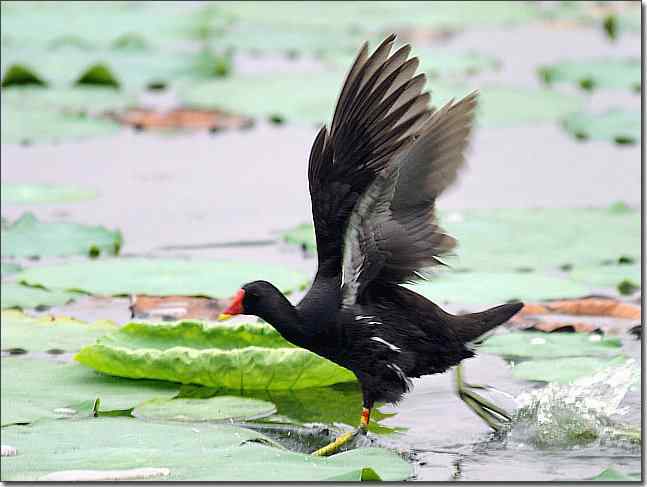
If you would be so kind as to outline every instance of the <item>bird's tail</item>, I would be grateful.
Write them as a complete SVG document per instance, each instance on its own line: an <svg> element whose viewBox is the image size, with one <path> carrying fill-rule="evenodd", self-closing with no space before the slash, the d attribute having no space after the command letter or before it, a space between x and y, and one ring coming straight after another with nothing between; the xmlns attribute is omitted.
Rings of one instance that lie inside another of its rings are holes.
<svg viewBox="0 0 647 487"><path fill-rule="evenodd" d="M459 338L465 343L473 341L493 329L507 321L524 307L522 302L514 302L497 306L481 312L468 314L460 316L456 316L453 324L454 331Z"/></svg>

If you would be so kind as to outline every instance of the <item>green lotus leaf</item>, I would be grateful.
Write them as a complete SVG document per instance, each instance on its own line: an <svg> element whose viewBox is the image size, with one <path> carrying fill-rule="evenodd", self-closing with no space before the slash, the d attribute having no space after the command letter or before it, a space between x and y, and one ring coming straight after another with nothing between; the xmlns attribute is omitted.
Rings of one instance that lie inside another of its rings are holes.
<svg viewBox="0 0 647 487"><path fill-rule="evenodd" d="M590 376L608 367L622 364L625 360L624 356L610 358L602 357L555 358L548 360L532 360L516 363L512 369L512 373L515 378L532 381L554 382L566 384L585 376Z"/></svg>
<svg viewBox="0 0 647 487"><path fill-rule="evenodd" d="M1 317L2 349L20 349L32 352L43 352L54 349L58 352L76 352L84 346L92 343L98 338L118 328L114 323L106 321L100 321L90 324L70 318L46 316L33 317L16 310L2 310ZM5 284L3 284L3 298L4 300Z"/></svg>
<svg viewBox="0 0 647 487"><path fill-rule="evenodd" d="M25 257L34 256L59 256L83 254L95 257L102 253L117 254L121 246L121 234L118 230L112 231L100 226L93 226L71 223L45 223L38 221L32 213L26 213L6 228L2 229L1 251L3 256Z"/></svg>
<svg viewBox="0 0 647 487"><path fill-rule="evenodd" d="M490 337L482 344L479 350L483 352L491 353L510 358L520 357L541 358L584 357L608 357L618 355L621 351L621 340L616 337L605 337L597 334L579 333L555 333L551 334L536 332L519 331Z"/></svg>
<svg viewBox="0 0 647 487"><path fill-rule="evenodd" d="M308 282L308 278L303 274L280 267L260 264L229 261L195 261L129 258L122 258L68 263L61 265L32 268L18 275L17 279L32 285L42 285L49 289L80 290L87 293L105 295L120 295L133 294L203 296L226 298L230 296L245 283L260 279L270 281L282 291L287 293L304 287Z"/></svg>
<svg viewBox="0 0 647 487"><path fill-rule="evenodd" d="M613 110L608 112L600 114L578 113L571 115L564 120L564 128L571 134L578 139L585 140L591 139L596 140L605 140L612 141L618 144L635 144L640 142L641 134L641 116L640 112L630 112L619 110Z"/></svg>
<svg viewBox="0 0 647 487"><path fill-rule="evenodd" d="M297 389L322 386L356 380L353 373L309 351L295 347L283 339L271 326L264 324L207 324L202 322L182 321L174 323L129 323L116 332L101 338L95 344L84 347L75 357L78 361L101 372L124 377L160 379L189 384L196 384L233 390L264 389L274 390Z"/></svg>
<svg viewBox="0 0 647 487"><path fill-rule="evenodd" d="M549 84L563 82L576 83L581 89L588 90L609 88L616 89L627 89L640 92L641 82L640 58L601 58L587 60L567 61L539 68L539 74L543 81Z"/></svg>
<svg viewBox="0 0 647 487"><path fill-rule="evenodd" d="M412 467L399 456L384 449L376 448L360 448L325 458L264 446L269 439L261 434L247 429L224 425L200 424L156 424L128 418L101 417L82 421L44 421L28 426L3 428L3 443L17 448L18 456L2 458L2 480L38 480L57 472L80 470L125 470L137 468L166 468L170 472L162 479L174 481L313 481L347 477L358 470L371 469L384 481L404 480L412 475ZM367 471L366 478L373 475Z"/></svg>
<svg viewBox="0 0 647 487"><path fill-rule="evenodd" d="M87 408L85 403L100 399L100 411L131 409L141 402L154 398L171 398L177 394L179 386L166 382L143 380L131 380L103 375L77 364L62 363L41 359L11 356L2 358L1 409L1 424L29 423L42 418L65 418ZM2 434L4 444L6 431L3 427Z"/></svg>
<svg viewBox="0 0 647 487"><path fill-rule="evenodd" d="M135 407L132 414L139 419L150 420L193 422L246 421L263 418L276 413L276 407L270 402L236 396L217 396L207 399L192 399L188 398L168 399L153 399L142 403Z"/></svg>
<svg viewBox="0 0 647 487"><path fill-rule="evenodd" d="M2 308L18 308L25 309L41 307L48 307L65 304L80 296L78 293L56 290L50 291L42 288L23 285L14 283L7 283L3 282L1 285L1 291L0 300Z"/></svg>
<svg viewBox="0 0 647 487"><path fill-rule="evenodd" d="M58 203L73 202L92 199L96 197L96 192L79 188L68 186L58 186L39 184L21 184L1 183L1 196L2 202L14 204Z"/></svg>

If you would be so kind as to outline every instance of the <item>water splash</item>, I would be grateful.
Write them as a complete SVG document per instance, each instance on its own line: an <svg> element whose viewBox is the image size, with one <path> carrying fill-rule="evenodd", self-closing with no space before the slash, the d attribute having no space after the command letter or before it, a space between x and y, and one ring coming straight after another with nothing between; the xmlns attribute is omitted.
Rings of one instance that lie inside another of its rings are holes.
<svg viewBox="0 0 647 487"><path fill-rule="evenodd" d="M588 446L596 442L603 444L611 442L632 445L640 442L640 428L621 423L614 418L627 413L627 408L620 408L620 404L631 387L640 383L640 370L635 360L631 359L619 366L610 367L592 376L585 377L568 384L552 383L540 389L521 394L517 398L520 407L516 412L513 426L507 437L508 446L512 443L521 446L529 443L533 446L541 448L556 448Z"/></svg>

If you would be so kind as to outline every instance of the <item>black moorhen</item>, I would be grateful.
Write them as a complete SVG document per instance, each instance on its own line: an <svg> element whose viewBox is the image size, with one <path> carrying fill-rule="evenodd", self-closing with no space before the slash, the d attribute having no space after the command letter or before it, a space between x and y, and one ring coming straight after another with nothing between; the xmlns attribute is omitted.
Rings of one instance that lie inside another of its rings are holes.
<svg viewBox="0 0 647 487"><path fill-rule="evenodd" d="M239 314L256 315L275 327L285 339L353 371L361 384L364 405L359 428L314 453L328 456L366 427L374 402L398 402L411 387L411 378L443 372L475 354L468 344L514 315L523 307L522 303L505 304L482 312L458 316L447 313L428 299L400 285L426 277L424 271L443 262L438 258L449 253L457 243L437 225L434 206L437 196L454 181L463 163L478 95L474 92L457 102L451 101L438 109L429 106L430 94L421 92L427 80L423 74L415 75L419 59L409 58L410 46L406 45L390 55L395 36L391 34L369 57L365 43L352 66L342 87L330 128L322 127L314 141L309 160L308 175L319 267L311 289L295 308L275 286L262 280L248 283L239 290L220 319ZM465 385L457 367L457 390L461 398L493 428L509 418L505 411L488 402Z"/></svg>

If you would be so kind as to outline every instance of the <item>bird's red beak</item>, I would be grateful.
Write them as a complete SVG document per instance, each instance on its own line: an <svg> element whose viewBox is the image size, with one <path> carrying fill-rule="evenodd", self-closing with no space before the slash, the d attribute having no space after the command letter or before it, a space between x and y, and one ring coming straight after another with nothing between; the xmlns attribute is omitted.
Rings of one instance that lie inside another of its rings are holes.
<svg viewBox="0 0 647 487"><path fill-rule="evenodd" d="M244 313L243 300L245 295L245 291L243 289L239 289L235 294L231 301L225 310L218 316L218 321L223 321L228 319L232 316Z"/></svg>

